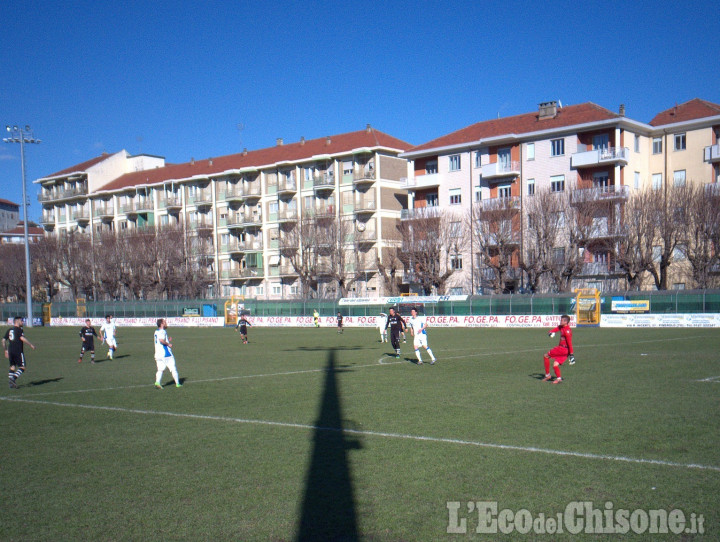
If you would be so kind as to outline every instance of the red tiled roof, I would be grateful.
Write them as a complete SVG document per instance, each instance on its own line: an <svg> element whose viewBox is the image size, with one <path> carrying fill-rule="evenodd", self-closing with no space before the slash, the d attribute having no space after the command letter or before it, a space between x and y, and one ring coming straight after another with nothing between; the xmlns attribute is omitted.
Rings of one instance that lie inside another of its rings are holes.
<svg viewBox="0 0 720 542"><path fill-rule="evenodd" d="M21 220L13 229L0 233L0 236L7 236L24 235L24 224ZM28 235L44 235L44 230L41 228L36 226L34 223L30 222L28 228Z"/></svg>
<svg viewBox="0 0 720 542"><path fill-rule="evenodd" d="M19 204L15 203L11 201L0 198L0 204L2 204L14 206L19 208Z"/></svg>
<svg viewBox="0 0 720 542"><path fill-rule="evenodd" d="M407 152L412 152L458 145L506 135L521 134L566 127L588 123L622 118L621 116L591 102L576 105L558 107L557 114L554 118L539 119L538 111L523 114L480 122L417 146Z"/></svg>
<svg viewBox="0 0 720 542"><path fill-rule="evenodd" d="M658 114L648 123L653 126L659 126L709 117L720 116L720 105L697 98L694 99L664 111Z"/></svg>
<svg viewBox="0 0 720 542"><path fill-rule="evenodd" d="M76 172L85 171L91 167L103 161L112 155L105 152L99 156L86 161L76 165L69 167L43 178L50 178L65 175Z"/></svg>
<svg viewBox="0 0 720 542"><path fill-rule="evenodd" d="M404 151L411 145L377 130L371 129L330 136L328 145L326 137L287 144L241 153L200 160L125 174L101 187L101 191L117 190L140 185L155 184L168 180L179 180L199 176L206 176L246 167L261 167L285 161L293 162L321 155L332 155L352 151L352 149L385 147Z"/></svg>

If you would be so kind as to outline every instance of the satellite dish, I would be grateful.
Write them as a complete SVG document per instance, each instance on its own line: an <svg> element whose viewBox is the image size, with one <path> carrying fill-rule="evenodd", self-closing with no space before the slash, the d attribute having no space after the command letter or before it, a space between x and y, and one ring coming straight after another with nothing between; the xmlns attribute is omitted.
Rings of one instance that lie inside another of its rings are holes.
<svg viewBox="0 0 720 542"><path fill-rule="evenodd" d="M358 231L360 232L364 232L366 228L365 224L363 223L358 223L357 228Z"/></svg>

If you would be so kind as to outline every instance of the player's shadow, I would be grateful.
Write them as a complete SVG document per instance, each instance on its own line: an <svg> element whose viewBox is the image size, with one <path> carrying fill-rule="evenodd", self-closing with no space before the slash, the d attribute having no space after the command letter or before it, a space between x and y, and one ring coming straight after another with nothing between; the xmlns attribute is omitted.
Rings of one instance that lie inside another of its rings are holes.
<svg viewBox="0 0 720 542"><path fill-rule="evenodd" d="M329 347L317 346L313 346L290 348L284 350L289 351L304 351L309 352L326 351L330 352L335 351L350 351L364 349L368 347L365 345L344 345L342 346Z"/></svg>
<svg viewBox="0 0 720 542"><path fill-rule="evenodd" d="M340 392L338 385L334 351L330 349L321 400L313 437L313 449L307 474L297 537L298 541L332 540L355 541L359 540L358 525L352 479L347 451L361 449L361 443L355 438L349 438L345 432Z"/></svg>
<svg viewBox="0 0 720 542"><path fill-rule="evenodd" d="M128 357L130 357L130 355L128 354L124 354L122 355L118 355L114 356L112 360L108 359L104 360L106 361L109 361L116 360Z"/></svg>
<svg viewBox="0 0 720 542"><path fill-rule="evenodd" d="M539 380L543 380L541 379L545 378L545 374L541 373L533 373L527 376Z"/></svg>
<svg viewBox="0 0 720 542"><path fill-rule="evenodd" d="M32 381L27 384L26 383L26 387L39 386L60 381L63 380L63 377L57 377L57 378Z"/></svg>

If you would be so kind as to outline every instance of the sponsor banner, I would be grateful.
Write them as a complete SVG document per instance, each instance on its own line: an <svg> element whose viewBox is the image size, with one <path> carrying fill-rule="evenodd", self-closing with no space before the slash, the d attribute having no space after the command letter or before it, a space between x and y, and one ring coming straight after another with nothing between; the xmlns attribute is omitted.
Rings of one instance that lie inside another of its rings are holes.
<svg viewBox="0 0 720 542"><path fill-rule="evenodd" d="M407 305L414 304L434 304L447 301L451 302L458 301L467 301L468 295L445 295L443 296L404 296L388 297L366 298L344 298L339 301L339 305L392 305L403 304Z"/></svg>
<svg viewBox="0 0 720 542"><path fill-rule="evenodd" d="M211 327L224 325L224 317L165 317L169 327ZM119 318L112 319L120 327L157 327L157 318L146 317L138 318ZM50 326L83 326L86 318L54 318L51 319ZM105 319L100 317L91 319L92 324L98 326L104 323Z"/></svg>
<svg viewBox="0 0 720 542"><path fill-rule="evenodd" d="M626 300L613 298L611 301L611 311L615 313L636 312L642 312L646 313L650 311L650 300Z"/></svg>
<svg viewBox="0 0 720 542"><path fill-rule="evenodd" d="M44 323L41 317L33 317L33 327L40 327L44 326ZM13 316L7 319L7 325L9 326L13 326L14 320ZM27 318L23 316L22 320L25 326L26 324L27 326Z"/></svg>
<svg viewBox="0 0 720 542"><path fill-rule="evenodd" d="M600 323L600 327L653 328L672 327L720 327L720 314L710 313L704 314L624 314L602 315Z"/></svg>

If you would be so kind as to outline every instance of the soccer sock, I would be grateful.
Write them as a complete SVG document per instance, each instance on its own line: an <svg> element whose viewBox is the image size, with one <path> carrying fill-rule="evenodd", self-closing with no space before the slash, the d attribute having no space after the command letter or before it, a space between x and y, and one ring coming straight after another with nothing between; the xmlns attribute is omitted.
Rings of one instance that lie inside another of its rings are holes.
<svg viewBox="0 0 720 542"><path fill-rule="evenodd" d="M21 366L20 368L17 369L14 374L14 379L15 381L23 374L24 370Z"/></svg>
<svg viewBox="0 0 720 542"><path fill-rule="evenodd" d="M554 371L557 377L560 378L561 378L561 374L560 365L558 364L554 366Z"/></svg>
<svg viewBox="0 0 720 542"><path fill-rule="evenodd" d="M427 352L428 352L430 356L433 361L435 360L435 358L433 354L431 349L429 348L427 348Z"/></svg>
<svg viewBox="0 0 720 542"><path fill-rule="evenodd" d="M14 372L11 370L9 370L9 381L14 382L15 380L15 372Z"/></svg>
<svg viewBox="0 0 720 542"><path fill-rule="evenodd" d="M548 357L546 356L545 355L544 360L545 374L548 375L550 374L550 361Z"/></svg>
<svg viewBox="0 0 720 542"><path fill-rule="evenodd" d="M160 383L162 378L163 371L159 370L156 373L156 377L155 382Z"/></svg>
<svg viewBox="0 0 720 542"><path fill-rule="evenodd" d="M91 361L94 362L95 358L95 354L93 353L91 353Z"/></svg>
<svg viewBox="0 0 720 542"><path fill-rule="evenodd" d="M419 349L416 349L415 352L416 356L418 360L418 361L422 361L422 360Z"/></svg>

